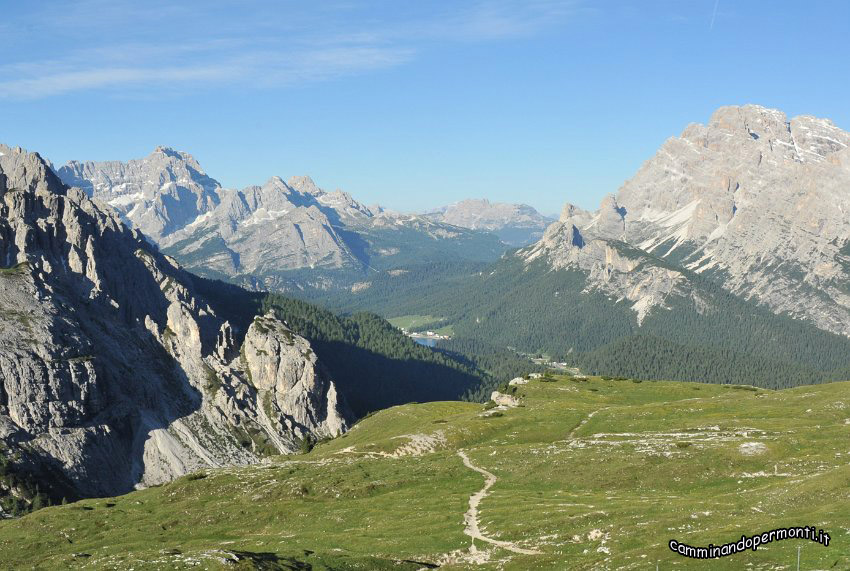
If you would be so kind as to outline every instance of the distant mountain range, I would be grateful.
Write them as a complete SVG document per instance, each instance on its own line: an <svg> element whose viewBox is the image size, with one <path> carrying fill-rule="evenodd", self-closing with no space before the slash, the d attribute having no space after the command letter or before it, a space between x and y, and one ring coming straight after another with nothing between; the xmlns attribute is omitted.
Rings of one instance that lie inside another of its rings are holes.
<svg viewBox="0 0 850 571"><path fill-rule="evenodd" d="M125 162L71 162L55 171L67 185L82 188L89 196L110 206L127 222L188 268L209 276L222 277L261 289L350 287L372 273L416 263L452 259L472 261L495 261L509 245L525 245L545 228L548 220L526 205L491 204L485 201L467 201L425 216L401 214L378 207L366 207L342 191L327 192L317 187L309 177L294 177L287 181L275 176L261 186L253 186L240 190L226 189L207 175L191 155L160 146L147 158Z"/></svg>
<svg viewBox="0 0 850 571"><path fill-rule="evenodd" d="M486 199L467 199L425 214L434 220L466 228L493 232L505 243L512 246L525 246L540 239L544 231L554 220L539 213L533 207L524 204L492 203Z"/></svg>

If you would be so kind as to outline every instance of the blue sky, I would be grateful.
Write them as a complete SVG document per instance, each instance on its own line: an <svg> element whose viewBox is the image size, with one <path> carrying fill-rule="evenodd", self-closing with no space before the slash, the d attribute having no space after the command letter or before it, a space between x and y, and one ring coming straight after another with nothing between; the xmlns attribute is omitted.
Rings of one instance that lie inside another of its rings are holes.
<svg viewBox="0 0 850 571"><path fill-rule="evenodd" d="M363 202L405 210L426 209L470 197L528 203L547 213L556 213L566 200L590 209L629 178L666 138L677 134L690 122L705 122L719 105L753 103L828 118L849 129L848 84L850 73L850 2L748 1L712 0L648 1L515 0L428 2L146 1L25 2L0 0L0 141L34 150L56 162L140 158L162 143L194 154L208 173L230 188L260 183L274 175L310 174L322 188L342 188Z"/></svg>

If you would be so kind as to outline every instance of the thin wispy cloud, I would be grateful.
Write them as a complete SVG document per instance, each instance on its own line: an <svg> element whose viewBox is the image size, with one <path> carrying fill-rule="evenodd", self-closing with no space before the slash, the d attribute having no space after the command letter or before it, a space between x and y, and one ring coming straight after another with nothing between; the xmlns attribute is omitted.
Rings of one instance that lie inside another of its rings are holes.
<svg viewBox="0 0 850 571"><path fill-rule="evenodd" d="M384 50L366 47L327 48L285 53L257 51L244 52L235 57L225 57L213 63L203 63L208 59L182 65L112 66L88 67L84 65L67 65L73 70L67 71L53 70L46 73L38 73L49 68L57 68L56 62L15 65L22 73L15 79L0 81L0 95L10 98L27 99L48 97L83 90L129 87L166 88L170 92L180 88L203 87L213 84L224 85L241 85L246 88L283 86L299 82L324 80L401 64L410 57L410 53L402 50Z"/></svg>
<svg viewBox="0 0 850 571"><path fill-rule="evenodd" d="M482 2L457 19L458 29L461 36L469 40L491 40L529 36L547 27L556 25L573 12L577 3L545 0L529 0L521 4L521 9L513 1L489 2Z"/></svg>
<svg viewBox="0 0 850 571"><path fill-rule="evenodd" d="M713 11L710 23L710 30L714 30L713 29L715 22L718 8L719 4L719 0L715 0L714 8Z"/></svg>
<svg viewBox="0 0 850 571"><path fill-rule="evenodd" d="M274 88L301 82L323 81L403 65L436 43L496 41L532 35L566 18L576 2L563 0L496 1L451 4L446 8L384 6L381 19L345 4L326 5L319 11L304 10L299 4L273 3L235 3L211 0L198 10L171 3L140 3L87 0L62 11L51 5L15 15L14 28L23 32L0 39L0 49L10 56L0 68L0 99L36 99L89 90L115 91L128 90L171 93L209 87ZM39 37L54 37L52 50L37 42Z"/></svg>

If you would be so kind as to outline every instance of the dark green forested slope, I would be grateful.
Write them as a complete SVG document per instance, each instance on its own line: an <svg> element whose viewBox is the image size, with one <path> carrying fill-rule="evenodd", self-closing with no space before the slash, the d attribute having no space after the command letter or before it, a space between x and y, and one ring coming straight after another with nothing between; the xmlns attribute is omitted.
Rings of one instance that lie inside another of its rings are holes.
<svg viewBox="0 0 850 571"><path fill-rule="evenodd" d="M426 265L399 278L377 278L369 290L331 300L339 309L368 309L389 317L408 314L434 315L453 325L457 343L481 342L500 348L511 346L527 352L543 352L572 363L594 373L651 378L743 383L774 387L786 387L844 378L850 374L850 339L825 332L806 322L772 314L769 310L726 292L710 278L694 274L667 260L661 259L621 244L627 256L641 259L641 263L674 268L688 276L690 291L701 299L700 310L690 297L669 296L666 309L655 307L640 325L628 302L617 302L598 292L584 293L585 274L577 270L553 270L542 260L526 265L519 259L509 255L490 267Z"/></svg>
<svg viewBox="0 0 850 571"><path fill-rule="evenodd" d="M414 228L405 225L388 227L375 226L355 228L358 240L363 244L362 257L371 269L380 270L395 267L405 267L422 263L439 262L447 260L461 260L469 262L492 262L498 259L507 248L493 233L443 225L435 226L424 224ZM453 237L446 235L446 231L456 233ZM391 251L397 253L387 254Z"/></svg>
<svg viewBox="0 0 850 571"><path fill-rule="evenodd" d="M451 339L437 342L437 349L445 352L455 359L468 364L475 369L486 373L493 382L483 384L482 388L472 400L481 400L489 396L495 382L506 381L529 373L546 371L546 367L534 363L511 349L495 345L482 340L465 338L467 339Z"/></svg>
<svg viewBox="0 0 850 571"><path fill-rule="evenodd" d="M389 317L420 312L431 307L444 309L456 293L457 306L462 307L472 279L493 266L489 263L464 261L444 261L422 262L409 265L392 267L390 271L374 272L361 278L368 287L362 288L353 293L349 290L304 290L291 292L292 296L312 302L336 311L351 313L359 311L371 311Z"/></svg>
<svg viewBox="0 0 850 571"><path fill-rule="evenodd" d="M831 376L828 372L789 361L765 358L728 349L710 346L679 343L653 335L636 335L624 338L590 352L576 355L574 360L583 370L596 374L602 373L640 379L669 379L690 378L716 383L752 384L768 388L785 388L822 382Z"/></svg>

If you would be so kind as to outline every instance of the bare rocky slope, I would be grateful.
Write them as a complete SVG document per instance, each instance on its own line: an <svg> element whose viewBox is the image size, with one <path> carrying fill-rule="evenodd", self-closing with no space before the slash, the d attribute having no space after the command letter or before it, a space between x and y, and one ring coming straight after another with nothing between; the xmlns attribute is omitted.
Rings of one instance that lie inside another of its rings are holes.
<svg viewBox="0 0 850 571"><path fill-rule="evenodd" d="M143 238L141 232L127 228L115 214L89 199L82 190L65 186L37 154L0 145L0 430L3 456L36 471L53 473L80 495L120 494L140 485L158 484L202 467L255 463L268 454L296 450L302 440L336 435L345 430L350 416L332 381L307 343L271 314L259 317L244 331L235 330L196 293L190 276ZM209 187L197 186L198 210L215 202ZM154 227L166 233L168 225Z"/></svg>
<svg viewBox="0 0 850 571"><path fill-rule="evenodd" d="M527 204L493 203L486 199L467 199L426 214L429 218L464 228L492 231L505 243L512 246L524 246L537 241L542 237L544 231L554 220L543 215Z"/></svg>
<svg viewBox="0 0 850 571"><path fill-rule="evenodd" d="M631 304L639 320L655 308L663 308L670 293L686 298L694 294L687 285L689 272L709 278L730 292L769 308L775 313L809 321L824 330L850 336L850 228L846 213L850 211L850 135L827 120L804 115L789 120L782 112L753 105L719 108L706 125L692 124L678 137L670 138L615 195L605 197L598 211L590 213L567 204L559 221L549 227L541 241L518 254L526 260L546 259L553 268L578 268L588 273L587 290L601 291ZM624 243L636 252L658 258L662 264L645 264L645 257L622 255Z"/></svg>
<svg viewBox="0 0 850 571"><path fill-rule="evenodd" d="M191 155L160 146L145 159L117 162L71 162L56 171L65 184L82 188L88 195L109 205L126 221L186 267L209 276L229 279L257 289L287 290L293 287L351 287L365 276L409 263L447 259L487 261L496 260L505 248L495 235L445 223L421 216L400 214L378 207L365 207L343 191L328 192L317 187L309 177L292 177L288 182L274 176L261 186L251 186L240 190L226 189L207 175Z"/></svg>

